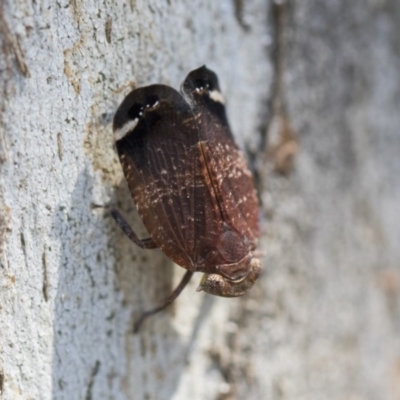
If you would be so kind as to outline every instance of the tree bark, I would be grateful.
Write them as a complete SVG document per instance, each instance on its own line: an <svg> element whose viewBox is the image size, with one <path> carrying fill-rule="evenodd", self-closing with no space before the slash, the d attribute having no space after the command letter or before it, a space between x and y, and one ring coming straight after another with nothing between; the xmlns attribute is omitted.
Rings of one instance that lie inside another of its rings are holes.
<svg viewBox="0 0 400 400"><path fill-rule="evenodd" d="M0 398L7 399L220 399L335 399L400 400L400 100L400 3L391 0L347 1L242 1L238 0L94 2L60 0L56 2L18 0L0 4L0 72ZM133 323L140 313L162 302L184 273L158 250L140 250L125 237L101 205L117 205L141 236L147 235L133 206L114 147L111 124L114 112L129 90L117 90L131 80L138 86L161 82L177 88L190 70L205 64L218 74L233 131L254 169L261 202L263 231L259 249L265 252L262 276L248 295L237 299L222 299L195 292L200 277L196 276L170 309L146 321L138 335L132 333Z"/></svg>

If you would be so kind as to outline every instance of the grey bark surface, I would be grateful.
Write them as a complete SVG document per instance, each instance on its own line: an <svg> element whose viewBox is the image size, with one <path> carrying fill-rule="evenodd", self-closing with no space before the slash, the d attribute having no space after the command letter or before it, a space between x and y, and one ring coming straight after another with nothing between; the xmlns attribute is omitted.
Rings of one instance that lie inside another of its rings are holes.
<svg viewBox="0 0 400 400"><path fill-rule="evenodd" d="M0 399L219 399L400 400L400 24L400 3L394 0L332 1L247 2L234 0L96 2L95 1L4 1L0 6L0 123ZM114 148L111 125L113 113L129 90L116 90L133 79L137 86L160 82L178 88L187 73L205 63L219 75L233 132L255 168L262 207L263 233L259 248L265 252L263 275L248 295L237 299L222 299L195 292L200 276L196 276L169 310L147 321L138 335L132 334L132 323L140 313L164 300L184 272L157 250L141 250L130 243L103 209L92 206L116 204L143 238L146 234L130 198ZM283 120L288 125L295 155L293 167L276 172L281 155L274 146L282 139Z"/></svg>

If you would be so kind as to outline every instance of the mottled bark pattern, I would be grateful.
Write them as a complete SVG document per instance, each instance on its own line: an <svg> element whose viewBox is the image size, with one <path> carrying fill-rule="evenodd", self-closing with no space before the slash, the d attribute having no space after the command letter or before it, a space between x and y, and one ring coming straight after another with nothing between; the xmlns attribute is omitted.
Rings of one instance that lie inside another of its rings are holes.
<svg viewBox="0 0 400 400"><path fill-rule="evenodd" d="M173 89L163 85L153 85L134 90L124 100L117 112L114 121L117 149L128 185L140 216L152 239L170 259L188 270L220 275L232 282L239 283L251 275L251 286L259 273L259 262L254 263L252 252L255 248L259 234L257 198L252 178L243 155L234 142L226 117L225 110L216 75L211 71L203 67L190 73L182 85L183 96Z"/></svg>

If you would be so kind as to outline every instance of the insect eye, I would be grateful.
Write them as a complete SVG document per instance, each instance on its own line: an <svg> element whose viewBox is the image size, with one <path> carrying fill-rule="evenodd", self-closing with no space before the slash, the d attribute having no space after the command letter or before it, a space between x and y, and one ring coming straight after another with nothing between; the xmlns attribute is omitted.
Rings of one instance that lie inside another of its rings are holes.
<svg viewBox="0 0 400 400"><path fill-rule="evenodd" d="M196 83L196 89L200 90L204 90L205 89L209 91L211 91L214 89L212 84L210 81L202 79L203 80L198 80L194 83Z"/></svg>
<svg viewBox="0 0 400 400"><path fill-rule="evenodd" d="M159 97L156 95L151 95L149 96L148 96L146 100L146 104L148 107L152 107L156 105L156 104L159 100Z"/></svg>
<svg viewBox="0 0 400 400"><path fill-rule="evenodd" d="M143 106L140 104L136 103L130 107L128 111L128 116L133 120L140 117L143 111Z"/></svg>

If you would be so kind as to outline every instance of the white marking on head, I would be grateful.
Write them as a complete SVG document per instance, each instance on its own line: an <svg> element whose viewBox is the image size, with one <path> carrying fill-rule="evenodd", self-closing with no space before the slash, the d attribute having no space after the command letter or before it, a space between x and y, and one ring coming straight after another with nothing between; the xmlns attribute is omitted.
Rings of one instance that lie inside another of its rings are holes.
<svg viewBox="0 0 400 400"><path fill-rule="evenodd" d="M115 130L114 132L115 140L117 141L123 138L128 133L134 129L137 125L140 119L136 118L135 119L128 122L119 129Z"/></svg>
<svg viewBox="0 0 400 400"><path fill-rule="evenodd" d="M209 96L213 101L221 103L221 104L225 104L225 102L224 98L221 93L217 90L213 90L209 92Z"/></svg>

